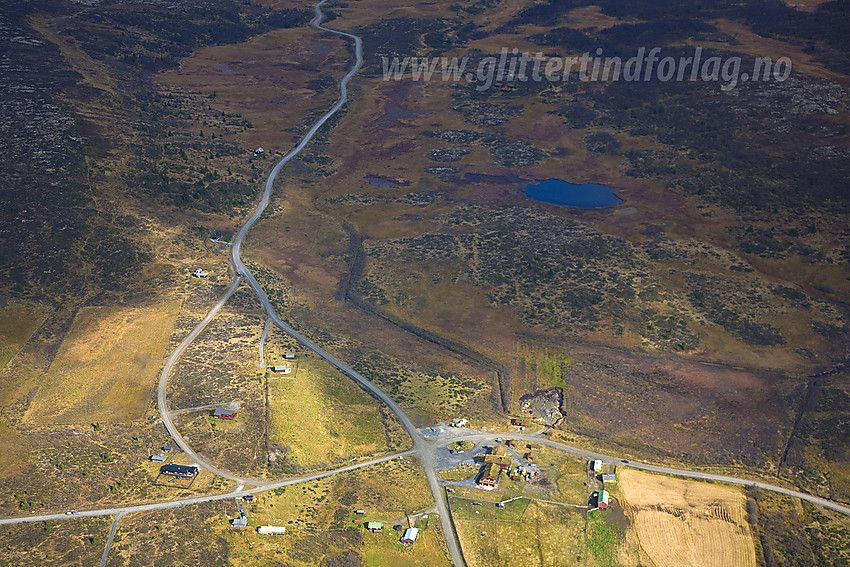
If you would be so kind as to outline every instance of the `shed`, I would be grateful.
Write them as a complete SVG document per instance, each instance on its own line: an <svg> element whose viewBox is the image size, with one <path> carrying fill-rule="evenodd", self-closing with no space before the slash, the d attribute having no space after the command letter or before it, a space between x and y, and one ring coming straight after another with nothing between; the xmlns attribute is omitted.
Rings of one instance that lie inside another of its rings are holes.
<svg viewBox="0 0 850 567"><path fill-rule="evenodd" d="M162 446L161 449L162 451L167 453L172 451L172 447L169 445L164 445L166 446Z"/></svg>
<svg viewBox="0 0 850 567"><path fill-rule="evenodd" d="M238 413L236 411L226 408L216 408L213 413L213 418L224 419L234 419Z"/></svg>
<svg viewBox="0 0 850 567"><path fill-rule="evenodd" d="M593 462L592 460L592 465L594 473L598 473L601 472L602 468L602 461L600 460L594 460Z"/></svg>
<svg viewBox="0 0 850 567"><path fill-rule="evenodd" d="M297 356L293 353L285 353L284 355L284 359L291 360L295 359L296 357Z"/></svg>
<svg viewBox="0 0 850 567"><path fill-rule="evenodd" d="M161 454L155 454L151 456L150 457L150 461L155 462L163 462L167 459L165 455L160 453Z"/></svg>
<svg viewBox="0 0 850 567"><path fill-rule="evenodd" d="M418 536L418 528L408 528L401 539L401 543L406 544L411 544L415 542Z"/></svg>
<svg viewBox="0 0 850 567"><path fill-rule="evenodd" d="M616 477L615 473L603 473L600 479L604 482L609 482L613 483L616 482Z"/></svg>
<svg viewBox="0 0 850 567"><path fill-rule="evenodd" d="M597 501L597 505L599 509L607 509L609 502L609 494L606 490L602 490L602 491L598 493Z"/></svg>
<svg viewBox="0 0 850 567"><path fill-rule="evenodd" d="M271 366L270 368L272 372L283 374L288 374L292 372L292 366L287 364L288 365L279 365Z"/></svg>
<svg viewBox="0 0 850 567"><path fill-rule="evenodd" d="M377 522L371 521L366 523L366 528L374 533L374 532L378 532L382 531L382 522Z"/></svg>

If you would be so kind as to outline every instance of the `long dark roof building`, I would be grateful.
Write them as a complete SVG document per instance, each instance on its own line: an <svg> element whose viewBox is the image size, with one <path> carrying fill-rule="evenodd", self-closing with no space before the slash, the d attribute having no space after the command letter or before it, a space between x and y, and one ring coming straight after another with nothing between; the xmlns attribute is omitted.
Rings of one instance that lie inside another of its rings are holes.
<svg viewBox="0 0 850 567"><path fill-rule="evenodd" d="M166 475L184 478L191 478L197 475L199 467L191 465L165 464L160 469L160 473Z"/></svg>

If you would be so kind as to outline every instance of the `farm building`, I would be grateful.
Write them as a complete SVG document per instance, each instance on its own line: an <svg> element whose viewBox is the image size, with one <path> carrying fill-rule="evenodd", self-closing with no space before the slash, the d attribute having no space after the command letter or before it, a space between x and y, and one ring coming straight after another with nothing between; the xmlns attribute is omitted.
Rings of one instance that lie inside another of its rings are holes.
<svg viewBox="0 0 850 567"><path fill-rule="evenodd" d="M151 456L150 457L150 461L155 462L163 462L167 459L165 455L160 453L161 454L155 454Z"/></svg>
<svg viewBox="0 0 850 567"><path fill-rule="evenodd" d="M603 473L601 476L601 481L602 479L603 483L608 482L616 482L616 477L615 473Z"/></svg>
<svg viewBox="0 0 850 567"><path fill-rule="evenodd" d="M496 446L491 449L491 452L484 457L484 462L489 465L496 464L501 467L501 469L506 470L510 468L512 461L512 456L504 446Z"/></svg>
<svg viewBox="0 0 850 567"><path fill-rule="evenodd" d="M191 465L165 464L160 469L160 473L164 475L173 476L181 478L194 478L198 473L198 467Z"/></svg>
<svg viewBox="0 0 850 567"><path fill-rule="evenodd" d="M591 461L592 468L594 473L600 473L602 469L602 461L600 460L593 460L595 461Z"/></svg>
<svg viewBox="0 0 850 567"><path fill-rule="evenodd" d="M602 490L602 491L598 493L597 501L597 505L599 509L603 509L603 510L608 508L609 500L609 494L606 490Z"/></svg>
<svg viewBox="0 0 850 567"><path fill-rule="evenodd" d="M486 466L479 479L478 483L483 486L494 487L498 485L499 478L502 471L501 467L497 463L493 463Z"/></svg>
<svg viewBox="0 0 850 567"><path fill-rule="evenodd" d="M404 544L411 544L415 542L417 538L418 534L418 528L408 528L405 532L403 536L400 541Z"/></svg>
<svg viewBox="0 0 850 567"><path fill-rule="evenodd" d="M382 522L377 522L371 521L366 523L366 528L374 533L382 531Z"/></svg>
<svg viewBox="0 0 850 567"><path fill-rule="evenodd" d="M284 355L284 359L288 360L292 360L296 358L296 355L293 353L285 353Z"/></svg>
<svg viewBox="0 0 850 567"><path fill-rule="evenodd" d="M232 420L236 417L237 413L236 411L226 408L216 408L213 413L213 418L224 419L228 419Z"/></svg>
<svg viewBox="0 0 850 567"><path fill-rule="evenodd" d="M246 514L242 513L239 518L232 519L230 523L235 527L247 527L248 523L248 519Z"/></svg>
<svg viewBox="0 0 850 567"><path fill-rule="evenodd" d="M288 374L292 373L292 367L288 363L284 365L277 365L269 367L272 372L280 374Z"/></svg>

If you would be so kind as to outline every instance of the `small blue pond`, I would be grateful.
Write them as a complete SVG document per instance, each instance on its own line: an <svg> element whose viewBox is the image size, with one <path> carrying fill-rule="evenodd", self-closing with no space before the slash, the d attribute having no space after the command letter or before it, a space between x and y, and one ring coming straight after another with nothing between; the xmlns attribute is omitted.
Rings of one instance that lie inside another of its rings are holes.
<svg viewBox="0 0 850 567"><path fill-rule="evenodd" d="M555 204L588 209L612 206L623 202L614 194L614 190L607 186L593 183L577 184L567 182L560 179L545 179L536 181L525 186L524 191L527 197L539 201Z"/></svg>

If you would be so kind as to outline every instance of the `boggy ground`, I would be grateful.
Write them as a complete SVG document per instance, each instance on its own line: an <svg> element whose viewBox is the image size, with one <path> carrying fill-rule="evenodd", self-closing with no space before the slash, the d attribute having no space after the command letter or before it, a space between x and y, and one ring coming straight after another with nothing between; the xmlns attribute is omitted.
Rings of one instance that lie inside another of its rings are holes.
<svg viewBox="0 0 850 567"><path fill-rule="evenodd" d="M675 25L648 4L605 3L601 12L582 8L575 15L505 3L393 8L374 2L382 21L371 19L360 4L335 8L335 26L363 34L367 67L352 85L352 99L334 129L311 144L310 159L298 160L281 181L280 206L262 221L246 247L251 255L292 284L291 320L331 335L330 346L377 336L386 353L407 341L418 347L395 351L409 366L428 367L418 344L449 361L458 358L487 373L469 374L478 384L464 411L478 411L488 398L496 415L517 411L521 395L557 383L527 370L554 347L573 359L563 424L654 455L752 465L779 474L794 428L819 375L843 365L847 344L847 210L840 189L847 164L845 71L835 58L841 40L827 33L816 56L806 56L791 40L812 30L774 27L791 9L774 5L764 23L749 27L744 12L722 14L738 27L715 23L719 11L713 4L691 14L692 26ZM706 42L719 52L742 52L747 65L763 50L800 58L805 64L785 83L751 83L725 93L717 83L516 83L482 92L467 84L379 80L380 55L496 53L502 45L574 55L601 43L612 52L631 53L647 36L668 47ZM584 210L532 203L522 193L523 180L551 178L607 183L625 202L609 209ZM831 30L827 7L806 20ZM364 178L373 174L397 186L374 186ZM832 450L836 470L844 469L845 452Z"/></svg>

